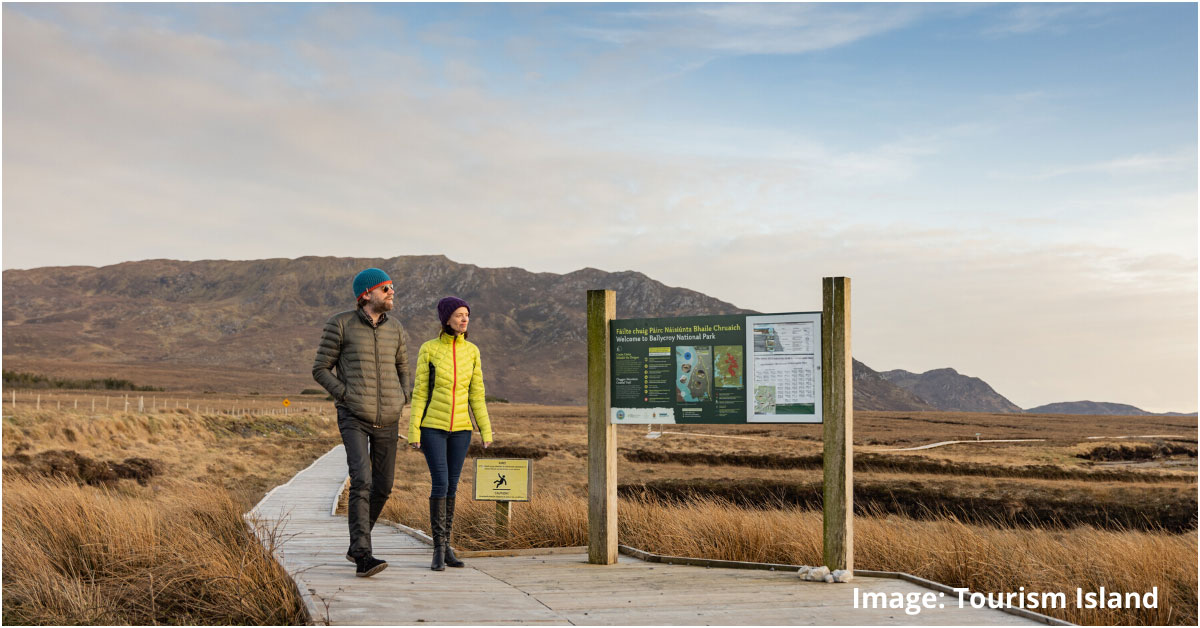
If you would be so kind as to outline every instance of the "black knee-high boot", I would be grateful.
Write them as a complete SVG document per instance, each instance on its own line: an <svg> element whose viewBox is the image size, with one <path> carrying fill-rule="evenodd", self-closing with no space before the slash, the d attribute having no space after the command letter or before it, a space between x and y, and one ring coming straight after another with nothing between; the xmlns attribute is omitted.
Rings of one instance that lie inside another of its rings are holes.
<svg viewBox="0 0 1200 628"><path fill-rule="evenodd" d="M446 499L445 535L444 558L445 565L454 568L460 568L465 566L465 563L457 558L454 553L451 544L455 502L455 496L448 496Z"/></svg>
<svg viewBox="0 0 1200 628"><path fill-rule="evenodd" d="M438 498L430 497L430 511L431 533L434 543L431 570L443 571L445 567L444 553L447 546L446 507L446 497Z"/></svg>

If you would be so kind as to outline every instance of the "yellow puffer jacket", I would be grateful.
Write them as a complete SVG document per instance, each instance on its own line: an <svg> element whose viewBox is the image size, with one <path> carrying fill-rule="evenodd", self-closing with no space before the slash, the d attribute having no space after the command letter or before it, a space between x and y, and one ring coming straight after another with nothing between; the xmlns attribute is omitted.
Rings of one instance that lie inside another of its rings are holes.
<svg viewBox="0 0 1200 628"><path fill-rule="evenodd" d="M452 336L443 332L438 338L424 343L419 349L414 387L411 402L411 413L408 439L411 444L420 442L420 427L427 427L450 431L473 430L468 411L469 405L484 442L492 442L492 432L486 407L480 355L477 347L460 336ZM430 364L434 367L435 376L431 400L429 396Z"/></svg>

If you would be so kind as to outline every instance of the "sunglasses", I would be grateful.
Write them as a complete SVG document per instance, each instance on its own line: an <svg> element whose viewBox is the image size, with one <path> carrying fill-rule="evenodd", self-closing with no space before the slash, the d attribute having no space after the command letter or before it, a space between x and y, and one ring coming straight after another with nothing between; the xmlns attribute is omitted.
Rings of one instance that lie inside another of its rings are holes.
<svg viewBox="0 0 1200 628"><path fill-rule="evenodd" d="M386 294L390 292L393 293L396 291L392 284L384 284L378 288Z"/></svg>

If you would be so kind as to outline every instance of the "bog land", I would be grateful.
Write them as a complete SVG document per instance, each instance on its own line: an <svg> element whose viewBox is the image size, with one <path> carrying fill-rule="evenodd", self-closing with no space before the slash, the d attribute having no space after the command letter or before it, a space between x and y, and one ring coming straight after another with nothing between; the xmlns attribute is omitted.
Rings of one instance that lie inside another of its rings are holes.
<svg viewBox="0 0 1200 628"><path fill-rule="evenodd" d="M292 403L284 414L283 394L234 396L198 393L16 390L4 390L4 623L296 623L309 620L287 576L242 525L240 514L339 442L331 405L320 395L287 394ZM1125 610L1067 608L1047 613L1075 623L1193 625L1197 622L1196 417L1133 417L894 412L855 412L856 567L903 572L981 592L1098 590L1159 592L1158 608ZM729 560L811 565L820 562L820 426L665 426L618 427L621 543L655 553ZM462 500L453 543L464 550L577 546L586 544L586 415L583 407L490 404L497 442L485 456L533 459L533 501L514 505L509 535L495 534L492 503ZM405 449L397 459L397 484L383 517L427 531L428 474L421 454ZM471 495L473 457L485 455L475 444L463 473L460 495ZM929 449L898 451L935 442L976 440Z"/></svg>

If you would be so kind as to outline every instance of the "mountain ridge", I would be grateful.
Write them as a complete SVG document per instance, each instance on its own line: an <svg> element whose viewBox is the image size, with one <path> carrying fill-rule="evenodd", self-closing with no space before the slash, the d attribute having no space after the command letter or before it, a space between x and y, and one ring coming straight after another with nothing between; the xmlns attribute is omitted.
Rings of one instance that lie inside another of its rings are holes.
<svg viewBox="0 0 1200 628"><path fill-rule="evenodd" d="M897 369L881 372L880 376L885 380L913 394L941 410L971 412L1021 413L1022 409L997 392L988 384L980 378L963 375L952 368L944 367L917 374L901 369Z"/></svg>
<svg viewBox="0 0 1200 628"><path fill-rule="evenodd" d="M11 364L27 364L63 375L90 376L93 370L127 369L152 377L156 368L189 374L201 388L280 386L312 387L310 368L323 323L333 314L354 307L350 280L358 270L372 265L387 270L397 286L396 315L406 326L411 369L419 344L439 332L434 307L440 297L453 293L473 303L472 339L483 349L489 394L518 401L579 404L586 399L585 291L603 288L617 291L618 316L625 318L757 313L692 290L665 285L636 270L609 272L587 266L564 274L528 271L517 267L492 268L455 262L444 255L414 255L388 258L320 256L250 260L138 260L103 266L66 266L3 270L4 358ZM881 373L853 359L855 410L1022 412L983 380L962 375L948 367L917 375L898 368Z"/></svg>

